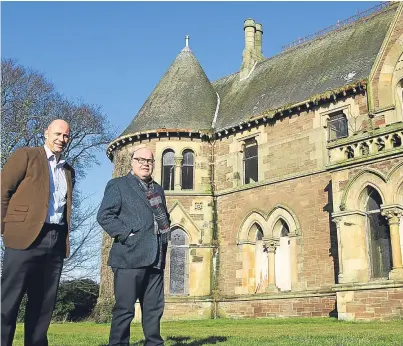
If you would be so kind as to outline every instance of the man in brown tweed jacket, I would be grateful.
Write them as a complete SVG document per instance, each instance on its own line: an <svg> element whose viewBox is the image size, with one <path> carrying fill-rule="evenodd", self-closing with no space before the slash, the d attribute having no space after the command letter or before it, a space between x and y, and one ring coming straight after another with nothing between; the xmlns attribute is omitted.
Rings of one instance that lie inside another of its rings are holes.
<svg viewBox="0 0 403 346"><path fill-rule="evenodd" d="M45 146L39 147L18 149L8 160L1 173L1 230L5 247L1 285L1 346L12 346L19 307L25 292L28 298L25 316L25 346L48 346L47 333L55 303L64 257L69 256L69 235L72 199L72 191L74 183L74 169L64 161L61 155L70 139L70 128L67 122L59 119L53 121L45 131Z"/></svg>

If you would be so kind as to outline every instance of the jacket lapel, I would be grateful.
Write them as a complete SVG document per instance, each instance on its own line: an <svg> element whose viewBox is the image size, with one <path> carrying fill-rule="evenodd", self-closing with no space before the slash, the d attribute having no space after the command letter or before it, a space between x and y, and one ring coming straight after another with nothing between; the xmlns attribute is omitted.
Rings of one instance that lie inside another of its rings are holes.
<svg viewBox="0 0 403 346"><path fill-rule="evenodd" d="M50 192L50 176L48 162L47 156L45 151L44 147L39 147L41 167L42 172L42 176L44 180L44 185L47 193L46 195L48 196Z"/></svg>
<svg viewBox="0 0 403 346"><path fill-rule="evenodd" d="M128 183L140 198L151 210L151 206L144 192L141 188L138 181L137 180L133 175L130 171L126 176Z"/></svg>
<svg viewBox="0 0 403 346"><path fill-rule="evenodd" d="M72 185L71 172L68 168L67 170L65 165L64 167L64 171L66 179L67 185L67 201L71 201L72 197Z"/></svg>

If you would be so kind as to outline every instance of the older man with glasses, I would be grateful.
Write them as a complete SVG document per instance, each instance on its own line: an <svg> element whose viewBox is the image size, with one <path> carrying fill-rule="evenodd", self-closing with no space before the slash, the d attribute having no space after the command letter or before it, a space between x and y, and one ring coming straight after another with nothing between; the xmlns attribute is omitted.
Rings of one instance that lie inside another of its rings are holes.
<svg viewBox="0 0 403 346"><path fill-rule="evenodd" d="M154 167L154 158L151 149L144 147L134 151L131 160L132 171L125 176L110 180L107 185L97 218L100 225L114 239L107 264L112 267L114 275L114 285L115 305L113 309L109 342L109 346L122 345L129 346L130 332L130 325L134 317L134 305L138 298L142 312L142 324L145 337L145 346L164 345L163 340L160 334L160 320L163 314L164 304L163 272L164 268L170 227L170 220L163 188L152 179L152 175Z"/></svg>

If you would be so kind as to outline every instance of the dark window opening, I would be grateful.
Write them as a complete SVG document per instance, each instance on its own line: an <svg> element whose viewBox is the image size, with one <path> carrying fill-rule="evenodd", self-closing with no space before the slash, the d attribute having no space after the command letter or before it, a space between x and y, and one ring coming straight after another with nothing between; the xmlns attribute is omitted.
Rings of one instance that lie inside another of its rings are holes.
<svg viewBox="0 0 403 346"><path fill-rule="evenodd" d="M245 140L244 145L244 183L247 184L258 181L258 145L256 140L257 139L254 138Z"/></svg>
<svg viewBox="0 0 403 346"><path fill-rule="evenodd" d="M170 149L164 151L162 158L162 175L161 179L164 190L174 190L175 178L175 166L174 151Z"/></svg>
<svg viewBox="0 0 403 346"><path fill-rule="evenodd" d="M374 278L380 278L387 277L392 267L392 260L391 243L389 227L386 219L381 215L380 206L382 203L382 199L378 192L374 188L370 188L366 205L367 219L369 235L372 276Z"/></svg>
<svg viewBox="0 0 403 346"><path fill-rule="evenodd" d="M263 235L263 231L260 226L261 225L256 224L257 231L256 236L256 240L258 241L263 240L264 234Z"/></svg>
<svg viewBox="0 0 403 346"><path fill-rule="evenodd" d="M182 169L182 181L181 179L182 185L182 189L193 189L194 187L194 154L192 150L185 150L183 154Z"/></svg>
<svg viewBox="0 0 403 346"><path fill-rule="evenodd" d="M395 133L392 137L392 145L394 148L399 147L403 144L402 143L401 137L400 137L396 134Z"/></svg>
<svg viewBox="0 0 403 346"><path fill-rule="evenodd" d="M354 149L350 146L347 147L345 152L346 156L347 159L351 159L354 158Z"/></svg>
<svg viewBox="0 0 403 346"><path fill-rule="evenodd" d="M330 115L328 121L327 120L328 134L328 139L329 141L338 139L348 137L348 122L346 117L344 113L342 112L338 112Z"/></svg>

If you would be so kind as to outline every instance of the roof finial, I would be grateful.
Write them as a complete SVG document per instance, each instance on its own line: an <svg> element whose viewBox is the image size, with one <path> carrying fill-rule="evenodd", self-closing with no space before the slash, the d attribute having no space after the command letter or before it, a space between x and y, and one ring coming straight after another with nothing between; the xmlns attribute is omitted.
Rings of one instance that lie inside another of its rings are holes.
<svg viewBox="0 0 403 346"><path fill-rule="evenodd" d="M185 45L188 49L189 47L189 41L190 37L191 36L187 35L185 37Z"/></svg>

